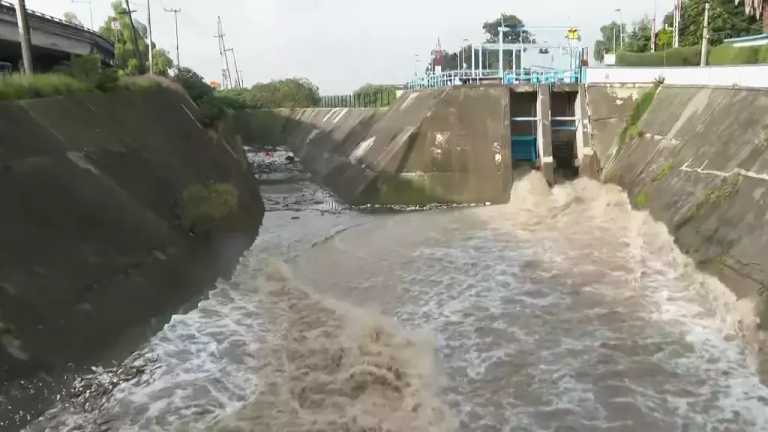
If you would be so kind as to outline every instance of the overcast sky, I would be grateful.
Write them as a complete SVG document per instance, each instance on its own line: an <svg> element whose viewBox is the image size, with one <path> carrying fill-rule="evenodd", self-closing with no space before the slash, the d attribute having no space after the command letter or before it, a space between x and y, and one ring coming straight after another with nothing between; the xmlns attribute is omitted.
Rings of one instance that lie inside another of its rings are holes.
<svg viewBox="0 0 768 432"><path fill-rule="evenodd" d="M163 12L163 8L180 8L181 62L203 74L209 80L220 80L222 64L215 38L217 15L223 16L227 45L236 50L238 63L247 84L294 76L306 77L316 83L324 95L351 91L365 83L403 83L415 73L416 53L420 55L422 69L439 35L446 49L456 50L465 37L478 42L482 40L482 23L504 12L517 14L529 26L554 26L573 25L581 28L585 45L591 47L599 32L599 27L618 16L614 9L621 8L626 23L654 13L654 0L544 0L525 1L491 0L162 0L152 0L154 41L173 54L175 42L172 14ZM89 26L88 4L62 0L27 0L27 7L59 17L68 11L74 12ZM97 28L110 12L110 0L92 0ZM147 0L131 0L132 7L137 10L139 19L146 23ZM554 40L565 36L561 31L532 30L542 39ZM659 19L672 7L673 0L656 0Z"/></svg>

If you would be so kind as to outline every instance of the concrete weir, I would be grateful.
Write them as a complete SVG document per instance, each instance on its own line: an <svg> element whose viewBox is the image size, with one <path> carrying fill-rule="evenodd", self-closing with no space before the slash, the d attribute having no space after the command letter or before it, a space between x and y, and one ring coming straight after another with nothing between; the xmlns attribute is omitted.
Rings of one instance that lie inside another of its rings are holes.
<svg viewBox="0 0 768 432"><path fill-rule="evenodd" d="M509 140L509 98L507 90L501 87L485 88L476 87L425 91L406 94L389 110L369 109L307 109L288 111L241 113L245 117L281 116L281 130L272 137L275 141L268 143L286 145L296 151L311 172L348 202L390 204L420 204L436 202L507 202L512 179Z"/></svg>
<svg viewBox="0 0 768 432"><path fill-rule="evenodd" d="M523 161L542 170L550 184L555 184L556 177L576 175L590 141L581 114L584 91L573 85L543 86L470 86L405 93L390 109L311 108L291 110L247 111L235 114L231 121L246 142L262 145L283 145L293 149L316 178L350 203L398 204L507 202L513 177L512 170L521 160L515 160L514 140L522 136L525 145L534 145Z"/></svg>

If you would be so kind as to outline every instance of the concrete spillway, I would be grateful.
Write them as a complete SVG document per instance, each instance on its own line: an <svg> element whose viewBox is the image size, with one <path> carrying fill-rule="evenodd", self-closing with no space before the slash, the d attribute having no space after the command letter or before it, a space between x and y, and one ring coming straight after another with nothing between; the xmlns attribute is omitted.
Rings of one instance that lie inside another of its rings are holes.
<svg viewBox="0 0 768 432"><path fill-rule="evenodd" d="M81 376L62 402L31 426L31 430L212 430L217 431L290 430L493 431L500 430L607 431L688 430L759 431L767 421L768 395L759 347L766 264L766 95L763 91L639 86L537 88L471 87L406 94L390 109L314 109L242 112L229 119L219 135L254 146L286 146L298 157L287 180L261 187L268 211L258 240L243 257L232 279L219 281L195 308L177 314L129 359L113 368ZM427 204L481 204L424 212L366 212L350 204ZM515 168L523 164L540 170L515 179ZM316 183L297 173L303 164ZM531 149L513 147L520 136Z"/></svg>

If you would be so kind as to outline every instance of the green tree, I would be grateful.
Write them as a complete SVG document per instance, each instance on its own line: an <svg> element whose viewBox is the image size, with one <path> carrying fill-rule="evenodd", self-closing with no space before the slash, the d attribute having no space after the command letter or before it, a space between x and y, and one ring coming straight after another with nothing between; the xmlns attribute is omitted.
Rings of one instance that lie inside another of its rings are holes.
<svg viewBox="0 0 768 432"><path fill-rule="evenodd" d="M736 0L736 5L743 2L744 4L745 11L747 15L757 17L762 19L763 27L763 32L768 34L768 0Z"/></svg>
<svg viewBox="0 0 768 432"><path fill-rule="evenodd" d="M81 21L75 13L71 12L65 12L63 16L64 21L67 23L79 26L83 26L82 22Z"/></svg>
<svg viewBox="0 0 768 432"><path fill-rule="evenodd" d="M634 23L631 31L627 36L624 43L624 50L630 52L641 53L646 52L650 52L651 43L652 25L651 19L646 16Z"/></svg>
<svg viewBox="0 0 768 432"><path fill-rule="evenodd" d="M656 51L663 51L669 49L673 47L674 33L672 29L667 27L657 32L656 43Z"/></svg>
<svg viewBox="0 0 768 432"><path fill-rule="evenodd" d="M165 77L169 76L170 70L174 67L174 63L169 54L166 50L158 48L153 49L153 69L154 73Z"/></svg>
<svg viewBox="0 0 768 432"><path fill-rule="evenodd" d="M115 60L116 66L121 75L135 75L144 73L149 67L149 46L147 38L148 32L147 26L134 18L132 27L130 18L122 1L116 0L112 2L113 15L109 17L99 31L101 35L113 42L115 47ZM156 44L153 44L153 65L159 75L167 75L169 70L173 67L173 62L167 52L163 50L158 50Z"/></svg>
<svg viewBox="0 0 768 432"><path fill-rule="evenodd" d="M251 105L261 108L299 108L316 106L320 100L319 91L318 87L308 80L303 78L292 78L266 83L261 83L254 85L251 89Z"/></svg>
<svg viewBox="0 0 768 432"><path fill-rule="evenodd" d="M206 98L213 96L214 92L213 88L205 82L204 78L193 70L183 66L172 79L184 88L192 100L196 102L199 102Z"/></svg>
<svg viewBox="0 0 768 432"><path fill-rule="evenodd" d="M732 0L710 0L710 43L714 46L721 44L724 39L758 34L762 34L762 28L756 17L747 15L743 7L739 6ZM706 0L686 0L683 5L680 42L682 46L691 46L700 45L702 41L704 14Z"/></svg>
<svg viewBox="0 0 768 432"><path fill-rule="evenodd" d="M230 89L218 92L216 98L226 98L226 105L232 108L246 107L255 108L300 108L317 106L320 101L319 91L318 87L308 80L303 78L291 78L263 83L259 83L248 89Z"/></svg>
<svg viewBox="0 0 768 432"><path fill-rule="evenodd" d="M595 42L593 53L594 58L599 62L603 62L605 53L614 52L619 48L620 43L619 39L623 28L623 34L627 33L625 24L621 25L615 21L612 22L600 28L601 38ZM617 45L614 47L614 43Z"/></svg>
<svg viewBox="0 0 768 432"><path fill-rule="evenodd" d="M491 21L483 23L483 29L488 36L487 41L493 43L499 41L499 29L503 21L504 26L509 30L504 32L504 43L518 43L522 41L529 42L535 42L535 36L527 30L525 24L520 18L513 14L502 14L502 16Z"/></svg>

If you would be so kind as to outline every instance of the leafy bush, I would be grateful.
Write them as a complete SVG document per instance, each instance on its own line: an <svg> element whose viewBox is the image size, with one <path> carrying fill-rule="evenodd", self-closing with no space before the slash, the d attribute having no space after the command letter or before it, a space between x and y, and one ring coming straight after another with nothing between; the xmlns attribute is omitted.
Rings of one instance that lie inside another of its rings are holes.
<svg viewBox="0 0 768 432"><path fill-rule="evenodd" d="M0 77L0 100L12 100L37 98L58 96L76 93L95 92L95 87L64 74L41 74L32 76L22 75L12 75L4 77Z"/></svg>
<svg viewBox="0 0 768 432"><path fill-rule="evenodd" d="M192 100L198 103L204 99L213 96L214 92L213 88L205 82L204 78L190 68L182 67L175 76L173 80L182 86L188 94Z"/></svg>
<svg viewBox="0 0 768 432"><path fill-rule="evenodd" d="M118 79L115 85L115 88L129 91L142 91L157 88L162 86L161 82L148 76L139 77L123 76Z"/></svg>
<svg viewBox="0 0 768 432"><path fill-rule="evenodd" d="M762 46L758 53L758 63L764 64L768 63L768 45L763 45L765 46Z"/></svg>
<svg viewBox="0 0 768 432"><path fill-rule="evenodd" d="M117 71L113 68L102 68L100 57L95 55L88 55L84 56L75 56L69 61L61 64L55 68L56 72L70 76L75 79L101 91L111 91L117 86L118 80L118 76Z"/></svg>
<svg viewBox="0 0 768 432"><path fill-rule="evenodd" d="M182 195L182 217L185 228L195 232L200 232L209 229L213 224L232 213L238 208L239 194L235 187L228 183L214 183L206 186L200 185L194 185L185 189Z"/></svg>
<svg viewBox="0 0 768 432"><path fill-rule="evenodd" d="M691 47L684 47L671 49L664 51L658 51L654 53L639 53L619 52L617 58L617 65L627 66L696 66L700 64L701 47L696 46Z"/></svg>
<svg viewBox="0 0 768 432"><path fill-rule="evenodd" d="M236 98L231 95L223 94L218 93L204 98L198 102L201 114L201 122L204 126L209 127L225 117L227 113L238 110L247 108L240 99Z"/></svg>
<svg viewBox="0 0 768 432"><path fill-rule="evenodd" d="M720 45L712 49L709 54L709 65L729 65L750 64L754 64L758 63L758 58L760 50L760 47L735 47L731 45Z"/></svg>
<svg viewBox="0 0 768 432"><path fill-rule="evenodd" d="M685 47L650 53L637 53L619 52L617 59L617 65L626 66L696 66L700 65L701 47ZM768 46L758 47L735 47L731 45L721 45L713 48L709 51L708 61L710 65L734 65L745 64L768 63Z"/></svg>

